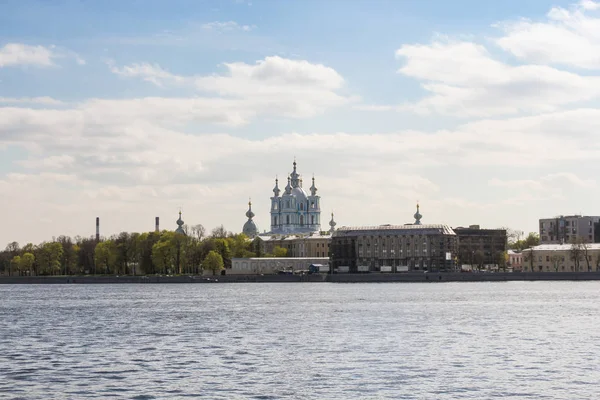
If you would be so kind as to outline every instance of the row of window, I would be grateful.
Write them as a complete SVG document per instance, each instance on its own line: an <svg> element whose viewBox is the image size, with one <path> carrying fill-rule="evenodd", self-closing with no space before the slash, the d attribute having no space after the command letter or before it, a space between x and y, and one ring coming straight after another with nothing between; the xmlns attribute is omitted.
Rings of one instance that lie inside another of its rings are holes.
<svg viewBox="0 0 600 400"><path fill-rule="evenodd" d="M300 215L299 218L299 225L304 227L305 221L304 215ZM278 222L280 221L278 217L279 216L273 216L273 226L279 226ZM285 225L289 225L292 223L291 220L290 215L286 215L285 218ZM311 215L310 218L311 223L309 224L314 225L316 220L318 219L314 216L316 215Z"/></svg>
<svg viewBox="0 0 600 400"><path fill-rule="evenodd" d="M318 205L319 204L315 201L311 201L309 206L307 206L307 210L310 207L310 209L316 209ZM294 207L293 203L296 203L290 200L286 200L285 205L285 207L289 209L290 208ZM274 210L278 210L279 206L278 200L274 200L273 203L272 209ZM303 202L299 202L299 209L300 211L304 211L305 207Z"/></svg>

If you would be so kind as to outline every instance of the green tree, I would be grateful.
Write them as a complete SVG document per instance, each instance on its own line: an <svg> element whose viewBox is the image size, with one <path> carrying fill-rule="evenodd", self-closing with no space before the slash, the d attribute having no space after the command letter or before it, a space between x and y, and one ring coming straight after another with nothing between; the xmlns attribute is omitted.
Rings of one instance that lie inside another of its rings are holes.
<svg viewBox="0 0 600 400"><path fill-rule="evenodd" d="M67 236L62 235L57 238L56 242L60 243L63 248L63 250L60 263L63 269L63 272L65 275L72 272L77 270L76 266L77 262L77 254L74 248L74 244L71 238Z"/></svg>
<svg viewBox="0 0 600 400"><path fill-rule="evenodd" d="M224 262L225 268L231 268L231 260L232 256L231 251L228 240L223 238L218 238L216 239L212 239L215 249L221 256Z"/></svg>
<svg viewBox="0 0 600 400"><path fill-rule="evenodd" d="M21 274L21 258L18 254L11 259L11 270L14 271L18 271L20 276Z"/></svg>
<svg viewBox="0 0 600 400"><path fill-rule="evenodd" d="M273 249L273 257L287 257L288 251L288 249L279 246L275 246Z"/></svg>
<svg viewBox="0 0 600 400"><path fill-rule="evenodd" d="M166 274L173 273L177 273L177 259L178 255L176 234L174 232L164 231L161 235L159 240L152 246L152 262L157 273L162 273Z"/></svg>
<svg viewBox="0 0 600 400"><path fill-rule="evenodd" d="M224 262L222 257L217 251L211 250L203 261L202 265L204 269L212 271L214 276L218 271L224 270Z"/></svg>
<svg viewBox="0 0 600 400"><path fill-rule="evenodd" d="M45 242L40 247L40 257L34 257L40 261L40 267L43 273L53 275L61 273L61 261L63 253L63 248L61 244L57 242Z"/></svg>
<svg viewBox="0 0 600 400"><path fill-rule="evenodd" d="M264 244L263 240L259 237L257 235L253 241L251 246L253 253L253 257L262 257L264 253L263 248L264 250Z"/></svg>
<svg viewBox="0 0 600 400"><path fill-rule="evenodd" d="M522 250L536 246L538 246L540 242L539 234L531 231L525 239L520 239L521 235L518 235L519 239L518 239L513 242L509 241L509 248L510 248L516 251L522 251Z"/></svg>
<svg viewBox="0 0 600 400"><path fill-rule="evenodd" d="M115 243L111 240L105 240L96 244L94 252L94 260L98 270L102 273L107 274L111 274L115 273L116 269L117 253L117 248Z"/></svg>
<svg viewBox="0 0 600 400"><path fill-rule="evenodd" d="M25 252L21 257L20 262L20 270L23 271L27 271L29 276L31 273L35 260L35 258L33 254L29 252Z"/></svg>

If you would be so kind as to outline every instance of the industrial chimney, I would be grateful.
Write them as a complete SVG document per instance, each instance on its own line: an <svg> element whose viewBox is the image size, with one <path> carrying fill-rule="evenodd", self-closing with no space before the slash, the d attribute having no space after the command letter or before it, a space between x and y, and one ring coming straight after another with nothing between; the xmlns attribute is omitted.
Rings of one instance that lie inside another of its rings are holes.
<svg viewBox="0 0 600 400"><path fill-rule="evenodd" d="M96 217L96 241L98 242L100 239L99 222L99 217Z"/></svg>
<svg viewBox="0 0 600 400"><path fill-rule="evenodd" d="M159 233L159 217L155 217L155 232Z"/></svg>

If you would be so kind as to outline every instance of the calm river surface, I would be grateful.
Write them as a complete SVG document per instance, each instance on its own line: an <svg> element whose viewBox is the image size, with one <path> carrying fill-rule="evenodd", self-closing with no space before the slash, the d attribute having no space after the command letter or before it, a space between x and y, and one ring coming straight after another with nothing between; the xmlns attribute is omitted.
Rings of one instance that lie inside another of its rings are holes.
<svg viewBox="0 0 600 400"><path fill-rule="evenodd" d="M79 399L90 398L171 399L194 397L213 399L518 399L600 399L600 282L505 282L501 283L384 284L339 284L321 283L102 285L0 285L0 399Z"/></svg>

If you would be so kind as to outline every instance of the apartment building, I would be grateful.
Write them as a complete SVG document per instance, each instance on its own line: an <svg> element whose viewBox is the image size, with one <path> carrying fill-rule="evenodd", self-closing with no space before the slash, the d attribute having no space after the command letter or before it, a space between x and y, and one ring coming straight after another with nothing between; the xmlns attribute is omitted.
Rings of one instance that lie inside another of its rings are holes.
<svg viewBox="0 0 600 400"><path fill-rule="evenodd" d="M490 268L494 268L504 263L504 255L507 250L507 235L506 230L500 229L481 229L479 225L472 225L467 228L459 227L453 229L458 237L459 248L458 255L460 264L465 264L485 266Z"/></svg>
<svg viewBox="0 0 600 400"><path fill-rule="evenodd" d="M561 215L553 218L545 218L539 220L539 230L540 244L567 244L577 240L589 243L600 243L600 216L593 216L571 215L565 216Z"/></svg>

